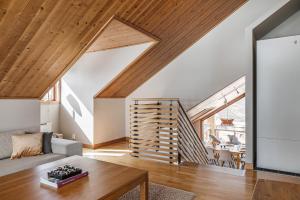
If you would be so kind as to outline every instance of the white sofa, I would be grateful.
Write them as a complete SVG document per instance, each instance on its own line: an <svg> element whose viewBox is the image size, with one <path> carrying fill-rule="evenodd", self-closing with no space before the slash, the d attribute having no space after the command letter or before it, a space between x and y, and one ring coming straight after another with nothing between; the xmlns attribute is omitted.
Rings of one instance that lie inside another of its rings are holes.
<svg viewBox="0 0 300 200"><path fill-rule="evenodd" d="M23 134L26 132L23 130L19 131L13 131L0 133L0 176L2 176L19 171L37 166L43 164L64 158L65 157L76 155L82 155L82 144L78 142L70 140L60 139L56 138L52 138L52 153L29 157L19 158L21 159L10 160L10 156L12 152L12 145L11 136L17 134Z"/></svg>

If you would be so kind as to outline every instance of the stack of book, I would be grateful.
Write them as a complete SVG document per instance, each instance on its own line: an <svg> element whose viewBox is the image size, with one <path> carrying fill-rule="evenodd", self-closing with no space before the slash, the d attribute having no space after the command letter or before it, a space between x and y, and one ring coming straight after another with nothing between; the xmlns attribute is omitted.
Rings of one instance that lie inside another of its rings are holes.
<svg viewBox="0 0 300 200"><path fill-rule="evenodd" d="M58 167L48 172L46 176L40 178L40 182L41 184L55 188L59 188L65 185L75 181L79 179L88 175L88 172L70 165L64 165L66 166Z"/></svg>

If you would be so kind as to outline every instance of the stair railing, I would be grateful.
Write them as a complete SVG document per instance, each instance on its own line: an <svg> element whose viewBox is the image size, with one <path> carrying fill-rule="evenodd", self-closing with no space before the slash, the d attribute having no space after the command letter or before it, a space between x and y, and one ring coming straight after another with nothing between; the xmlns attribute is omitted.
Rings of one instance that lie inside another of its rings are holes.
<svg viewBox="0 0 300 200"><path fill-rule="evenodd" d="M184 161L200 164L208 164L207 152L203 144L181 104L178 98L161 98L159 99L147 98L145 99L134 99L132 105L130 105L130 143L131 155L136 157L143 158L165 162L172 164L179 164Z"/></svg>

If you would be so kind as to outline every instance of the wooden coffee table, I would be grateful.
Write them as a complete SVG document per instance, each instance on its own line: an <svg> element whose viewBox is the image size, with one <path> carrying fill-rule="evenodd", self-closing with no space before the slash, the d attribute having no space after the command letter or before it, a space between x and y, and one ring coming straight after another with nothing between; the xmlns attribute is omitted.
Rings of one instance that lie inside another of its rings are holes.
<svg viewBox="0 0 300 200"><path fill-rule="evenodd" d="M78 156L74 156L42 165L37 167L1 177L0 178L0 198L8 200L14 199L28 199L32 200L39 199L89 199L87 200L97 199L106 200L111 199L116 199L127 192L139 185L141 186L140 195L140 199L144 200L148 200L148 172L146 171L105 162ZM52 188L47 187L40 184L40 177L48 172L46 171L65 164L71 164L89 172L88 176L76 181L56 190Z"/></svg>

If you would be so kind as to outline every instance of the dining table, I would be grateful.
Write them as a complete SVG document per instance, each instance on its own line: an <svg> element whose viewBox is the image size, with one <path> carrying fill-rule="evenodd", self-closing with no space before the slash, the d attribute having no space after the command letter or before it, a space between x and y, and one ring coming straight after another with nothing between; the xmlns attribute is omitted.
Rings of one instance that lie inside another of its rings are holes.
<svg viewBox="0 0 300 200"><path fill-rule="evenodd" d="M241 167L242 159L243 157L246 153L246 149L245 147L241 145L225 144L218 144L220 145L212 146L208 146L208 148L212 148L215 152L224 150L225 151L229 151L231 153L234 160L236 164L237 169L240 169Z"/></svg>

